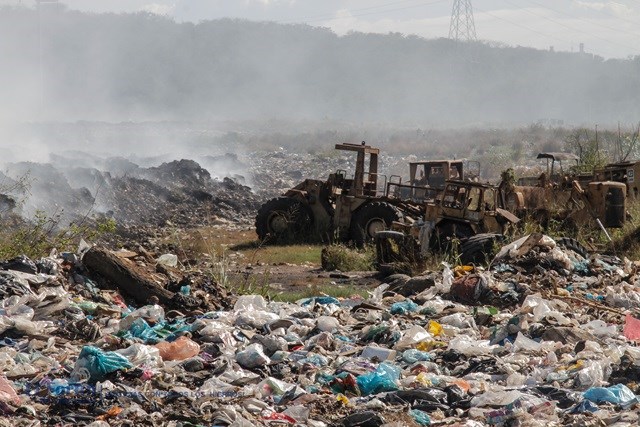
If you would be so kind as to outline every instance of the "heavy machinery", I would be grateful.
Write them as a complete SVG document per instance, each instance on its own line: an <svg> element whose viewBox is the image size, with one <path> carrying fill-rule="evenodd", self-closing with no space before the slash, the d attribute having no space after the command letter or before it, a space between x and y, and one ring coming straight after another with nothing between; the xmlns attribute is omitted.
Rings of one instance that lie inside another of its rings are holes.
<svg viewBox="0 0 640 427"><path fill-rule="evenodd" d="M335 144L335 149L356 152L356 163L352 178L348 178L345 169L331 174L327 180L307 179L286 192L283 196L268 201L259 209L255 223L258 236L262 241L295 239L306 241L316 240L327 241L351 241L360 246L372 240L377 232L388 228L394 222L413 222L424 218L426 200L433 200L439 190L429 187L430 182L436 179L436 170L442 177L463 176L462 161L439 161L415 162L410 164L410 177L408 183L403 183L401 177L393 176L388 182L386 176L378 173L378 163L379 149L363 144ZM424 172L418 176L421 166Z"/></svg>
<svg viewBox="0 0 640 427"><path fill-rule="evenodd" d="M377 261L381 268L396 263L411 263L419 265L433 250L448 250L453 242L457 240L461 263L481 262L491 250L496 241L503 240L507 231L520 221L518 216L527 215L539 221L553 219L566 222L571 221L574 226L584 226L592 222L598 226L609 236L606 228L623 227L626 217L625 184L611 181L589 182L584 190L577 180L570 181L570 189L551 184L534 186L515 185L507 179L498 186L462 181L447 181L445 188L435 201L426 203L424 221L410 225L394 223L396 231L379 232L376 236ZM504 177L511 174L505 172Z"/></svg>
<svg viewBox="0 0 640 427"><path fill-rule="evenodd" d="M437 199L426 203L424 220L411 225L398 223L394 223L393 230L380 232L376 236L376 248L378 265L383 266L398 262L419 264L433 251L449 250L454 243L458 243L463 262L474 262L498 239L519 222L519 218L503 208L503 200L498 186L474 182L448 180Z"/></svg>
<svg viewBox="0 0 640 427"><path fill-rule="evenodd" d="M471 181L479 179L480 166L478 162L473 161L453 160L424 160L424 161L409 162L409 180L405 183L402 182L402 178L397 175L392 175L387 185L387 193L402 198L417 201L423 201L434 200L443 189L447 180L467 180Z"/></svg>
<svg viewBox="0 0 640 427"><path fill-rule="evenodd" d="M562 185L567 182L567 178L570 174L579 164L579 157L571 153L555 152L544 152L538 154L536 158L546 160L546 171L539 176L533 177L522 177L518 179L518 185L523 186L536 186L540 185L544 186L548 184Z"/></svg>
<svg viewBox="0 0 640 427"><path fill-rule="evenodd" d="M608 164L601 169L597 169L595 172L595 178L598 180L605 180L618 182L626 184L627 189L627 197L631 200L638 200L640 193L639 189L640 185L639 181L635 178L636 174L640 178L640 161L627 161Z"/></svg>
<svg viewBox="0 0 640 427"><path fill-rule="evenodd" d="M505 208L517 216L530 218L539 223L545 228L553 221L562 228L573 230L593 222L606 232L605 228L619 228L624 225L626 218L626 191L625 184L616 181L622 181L618 168L611 168L608 174L576 173L579 165L579 157L570 153L549 152L551 153L538 153L537 158L546 160L546 171L535 177L520 178L516 181L513 169L508 169L502 173L502 179L499 187L504 201Z"/></svg>

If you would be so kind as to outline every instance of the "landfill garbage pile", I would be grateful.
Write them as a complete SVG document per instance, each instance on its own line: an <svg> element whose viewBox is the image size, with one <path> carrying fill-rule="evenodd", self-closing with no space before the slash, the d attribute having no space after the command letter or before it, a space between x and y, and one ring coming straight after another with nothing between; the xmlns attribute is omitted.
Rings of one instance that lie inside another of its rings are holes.
<svg viewBox="0 0 640 427"><path fill-rule="evenodd" d="M46 212L49 216L58 217L63 225L80 220L89 215L100 214L112 217L122 226L146 225L152 227L162 226L168 222L184 226L201 226L207 221L211 224L252 224L254 214L262 200L250 188L231 178L213 179L208 171L192 160L180 160L164 163L156 167L143 168L123 159L113 159L100 162L104 166L113 167L114 172L76 165L67 167L27 162L10 164L6 172L10 175L2 180L1 188L16 187L16 180L27 176L27 187L18 187L8 194L7 204L16 209L19 201L24 201L23 215L33 217L37 211ZM60 166L68 163L59 156L55 158Z"/></svg>
<svg viewBox="0 0 640 427"><path fill-rule="evenodd" d="M219 286L192 272L180 271L176 255L108 251L103 248L83 246L78 254L64 253L33 261L23 257L0 263L0 366L0 425L90 425L94 427L127 425L208 426L298 425L319 426L408 426L412 425L483 426L637 426L640 364L639 264L599 254L587 259L541 235L531 235L508 246L499 253L488 270L461 265L417 276L392 275L366 298L338 299L322 295L292 303L266 301L261 295L228 296Z"/></svg>
<svg viewBox="0 0 640 427"><path fill-rule="evenodd" d="M62 225L85 220L97 214L112 217L124 228L161 227L168 223L182 227L196 227L204 225L244 226L253 225L256 211L265 201L282 194L306 178L326 179L337 170L354 170L356 158L349 153L325 155L281 150L273 152L251 152L241 158L237 154L211 155L197 155L195 159L168 160L158 165L158 159L128 159L121 157L100 157L94 154L77 151L50 154L50 163L19 162L5 165L6 176L0 175L0 215L12 211L27 218L33 218L36 212L44 212L49 216L59 218ZM394 175L408 175L408 162L416 156L400 157L382 154L380 174ZM14 184L26 176L26 187Z"/></svg>

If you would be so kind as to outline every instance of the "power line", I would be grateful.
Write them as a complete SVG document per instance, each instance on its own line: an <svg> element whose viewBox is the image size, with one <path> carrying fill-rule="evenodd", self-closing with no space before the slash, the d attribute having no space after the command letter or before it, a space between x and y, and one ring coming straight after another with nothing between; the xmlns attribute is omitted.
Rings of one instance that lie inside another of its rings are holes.
<svg viewBox="0 0 640 427"><path fill-rule="evenodd" d="M629 31L619 29L600 24L599 22L591 21L577 17L576 17L571 14L551 8L537 2L531 0L527 0L528 2L538 6L542 8L550 10L555 12L559 14L567 16L573 19L601 27L607 29L618 32L626 34L630 34ZM616 16L610 13L606 14L610 16L625 22L630 23L635 25L638 23L633 21L621 18L623 17ZM636 33L632 35L637 35Z"/></svg>
<svg viewBox="0 0 640 427"><path fill-rule="evenodd" d="M599 36L592 33L586 32L576 28L567 25L563 23L553 19L537 13L533 12L530 9L524 8L521 9L530 14L541 18L549 21L573 31L595 38L599 39L608 43L634 50L638 47L631 47L624 44L609 40ZM507 0L503 0L508 4L515 7L519 7Z"/></svg>
<svg viewBox="0 0 640 427"><path fill-rule="evenodd" d="M317 19L311 19L315 17L302 18L283 20L275 21L280 23L301 22L311 23L312 22L320 22L330 20L348 19L350 18L398 11L434 5L448 1L449 0L438 0L432 1L409 6L362 13L356 14L349 14L349 16L340 17L336 17L335 14L317 15L315 16L327 16L327 18ZM383 7L384 7L402 2L395 2L384 5L348 10L349 12L369 9Z"/></svg>
<svg viewBox="0 0 640 427"><path fill-rule="evenodd" d="M499 16L485 10L479 9L476 5L475 9L483 13L492 17L509 23L517 27L519 27L542 36L554 39L558 41L567 42L571 43L569 41L550 34L546 34L518 23L505 18Z"/></svg>

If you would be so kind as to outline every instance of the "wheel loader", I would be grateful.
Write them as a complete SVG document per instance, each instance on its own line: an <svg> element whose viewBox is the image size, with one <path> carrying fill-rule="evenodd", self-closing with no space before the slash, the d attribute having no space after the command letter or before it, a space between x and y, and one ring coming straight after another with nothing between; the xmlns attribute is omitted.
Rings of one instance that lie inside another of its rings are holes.
<svg viewBox="0 0 640 427"><path fill-rule="evenodd" d="M418 175L420 166L429 172L438 168L442 177L463 176L462 162L452 161L438 161L416 162L410 164L410 177L408 183L403 183L401 177L393 176L388 181L386 176L378 173L378 163L379 149L363 144L344 143L335 145L335 149L356 153L355 170L350 178L345 170L339 170L329 175L328 180L307 179L286 192L283 196L267 201L258 211L255 223L257 235L261 241L350 241L359 247L373 239L377 232L388 229L393 222L411 223L423 219L425 211L424 200L433 200L442 188L432 188L424 174Z"/></svg>
<svg viewBox="0 0 640 427"><path fill-rule="evenodd" d="M449 180L437 199L426 203L424 220L411 225L394 222L392 230L380 232L375 236L377 262L381 270L395 263L421 265L431 252L451 250L457 244L464 262L476 262L497 240L501 240L508 230L519 222L519 218L503 208L499 187L493 185L474 182Z"/></svg>
<svg viewBox="0 0 640 427"><path fill-rule="evenodd" d="M625 184L611 181L589 182L585 189L574 179L569 190L555 186L518 186L503 181L499 186L467 182L448 181L444 190L434 202L427 202L424 221L411 225L394 223L395 231L381 231L375 236L377 261L381 270L389 269L390 265L408 263L419 266L431 252L451 249L454 242L458 242L460 261L465 264L485 261L497 242L504 240L507 231L520 221L518 215L538 214L532 217L541 221L551 219L570 221L577 226L595 224L609 236L606 228L623 227L626 217Z"/></svg>

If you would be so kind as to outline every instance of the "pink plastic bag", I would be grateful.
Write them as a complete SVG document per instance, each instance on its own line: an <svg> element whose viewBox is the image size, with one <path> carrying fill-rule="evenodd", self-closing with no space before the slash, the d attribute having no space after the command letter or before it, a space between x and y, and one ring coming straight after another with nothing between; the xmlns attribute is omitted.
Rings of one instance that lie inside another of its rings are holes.
<svg viewBox="0 0 640 427"><path fill-rule="evenodd" d="M627 339L632 340L640 340L640 320L635 318L631 314L627 314L625 318L624 335Z"/></svg>
<svg viewBox="0 0 640 427"><path fill-rule="evenodd" d="M19 405L21 401L19 397L15 391L10 381L4 376L0 376L0 401L5 402L11 402L17 405Z"/></svg>
<svg viewBox="0 0 640 427"><path fill-rule="evenodd" d="M155 345L159 352L163 360L184 360L197 355L200 351L199 345L187 337L183 336L172 342L162 342Z"/></svg>

